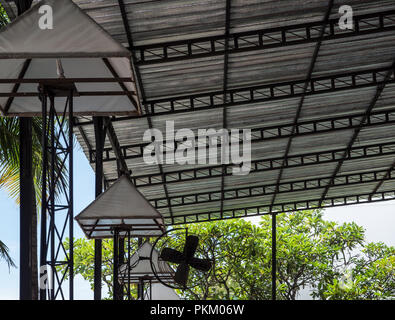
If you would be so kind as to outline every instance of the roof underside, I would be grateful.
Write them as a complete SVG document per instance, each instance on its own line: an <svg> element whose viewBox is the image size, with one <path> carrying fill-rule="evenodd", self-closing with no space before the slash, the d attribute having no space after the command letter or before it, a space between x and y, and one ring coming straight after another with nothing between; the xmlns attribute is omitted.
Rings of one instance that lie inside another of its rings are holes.
<svg viewBox="0 0 395 320"><path fill-rule="evenodd" d="M170 0L154 1L76 0L75 2L115 38L132 49L144 107L142 117L112 117L112 138L105 141L104 172L106 181L111 184L118 177L116 157L123 159L141 193L163 214L168 224L186 223L311 208L393 199L395 188L394 158L395 152L395 82L394 73L395 51L395 1L349 0L345 3L340 1L316 0L263 1L253 0ZM166 120L174 120L176 128L252 129L252 169L248 176L234 176L229 165L146 165L142 159L143 133L148 128L164 128ZM94 169L95 137L92 118L79 117L75 132ZM354 17L354 30L339 30L339 5L352 5Z"/></svg>

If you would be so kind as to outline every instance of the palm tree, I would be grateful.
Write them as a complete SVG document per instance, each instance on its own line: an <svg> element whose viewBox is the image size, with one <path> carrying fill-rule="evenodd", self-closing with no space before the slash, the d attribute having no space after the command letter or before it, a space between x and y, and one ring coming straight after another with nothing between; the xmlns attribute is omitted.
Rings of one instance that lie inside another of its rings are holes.
<svg viewBox="0 0 395 320"><path fill-rule="evenodd" d="M10 151L5 150L5 153L0 151L0 187L4 184L7 179L7 176L10 176L11 172L11 171L6 172L1 164L2 163L4 162L5 158L9 156L10 155ZM9 269L11 266L15 268L15 265L12 259L9 254L9 250L7 246L0 240L0 259L1 259L5 260L8 265ZM8 23L8 19L4 9L3 9L1 5L0 6L0 28ZM3 132L0 128L0 140L3 140Z"/></svg>
<svg viewBox="0 0 395 320"><path fill-rule="evenodd" d="M19 184L19 175L20 171L19 164L19 119L15 118L0 118L0 188L5 188L9 193L10 197L14 198L19 204L20 187ZM33 170L35 198L32 204L33 209L32 226L33 230L32 237L32 296L33 300L38 299L38 278L37 243L37 206L40 202L41 162L41 121L34 118L32 126L33 131L32 140L33 164ZM9 267L16 267L10 256L8 247L0 240L0 257L6 261ZM4 9L0 4L0 28L10 22Z"/></svg>
<svg viewBox="0 0 395 320"><path fill-rule="evenodd" d="M11 197L15 199L18 204L20 200L19 195L20 186L19 173L20 175L19 158L19 119L15 118L8 118L0 117L0 188L5 188ZM42 161L41 139L42 127L40 118L34 118L32 128L32 143L33 165L33 179L35 195L32 205L33 209L32 226L33 230L32 237L32 255L33 259L32 264L33 277L32 279L33 299L38 299L38 286L37 243L37 206L41 201L41 179ZM4 258L10 267L15 265L8 254L8 248L0 241L0 258Z"/></svg>
<svg viewBox="0 0 395 320"><path fill-rule="evenodd" d="M11 197L15 199L18 204L20 200L20 180L19 137L19 118L12 118L0 117L0 188L5 188ZM38 299L38 290L37 237L37 227L38 211L41 204L42 176L42 122L41 118L32 118L32 156L33 180L35 196L33 198L32 209L33 207L32 226L33 231L32 236L32 255L33 259L32 264L32 281L33 299ZM64 190L67 185L67 171L65 167L62 167L62 159L58 157L56 160L56 165L55 170L62 170L56 188L57 191ZM8 254L8 249L0 240L0 258L5 258L9 266L15 266Z"/></svg>

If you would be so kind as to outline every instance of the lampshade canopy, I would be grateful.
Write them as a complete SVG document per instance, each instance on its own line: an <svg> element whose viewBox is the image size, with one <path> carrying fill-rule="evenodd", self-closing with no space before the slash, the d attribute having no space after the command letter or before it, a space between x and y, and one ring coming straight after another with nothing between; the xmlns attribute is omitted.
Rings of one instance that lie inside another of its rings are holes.
<svg viewBox="0 0 395 320"><path fill-rule="evenodd" d="M73 83L77 89L74 95L74 115L114 115L139 113L139 102L130 51L117 42L101 27L76 5L70 0L42 0L0 31L0 110L3 115L14 116L36 116L42 113L41 103L38 97L38 86L42 84ZM46 14L52 16L52 26L42 17ZM41 11L45 9L51 11Z"/></svg>
<svg viewBox="0 0 395 320"><path fill-rule="evenodd" d="M86 208L75 218L88 238L111 238L113 235L113 230L118 227L120 236L126 236L129 230L131 236L136 237L152 237L162 235L165 227L162 215L152 206L136 188L130 180L130 178L124 175L120 178Z"/></svg>

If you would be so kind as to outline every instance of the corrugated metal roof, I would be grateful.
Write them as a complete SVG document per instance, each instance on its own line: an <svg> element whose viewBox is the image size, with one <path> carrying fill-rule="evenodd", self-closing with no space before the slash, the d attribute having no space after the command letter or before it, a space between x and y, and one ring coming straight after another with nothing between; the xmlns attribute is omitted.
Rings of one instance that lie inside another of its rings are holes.
<svg viewBox="0 0 395 320"><path fill-rule="evenodd" d="M395 48L395 4L394 0L335 1L324 34L319 36L330 1L320 0L259 1L255 0L230 0L230 28L226 30L226 0L138 0L124 1L126 15L122 16L118 0L75 0L77 4L106 29L113 37L132 49L142 92L143 102L148 108L142 117L113 118L112 123L127 165L138 188L165 217L168 224L200 221L322 206L322 207L395 198L395 176L393 172L395 161L395 81L394 74ZM223 128L225 108L227 128L252 129L252 170L248 176L231 175L232 166L212 165L146 165L142 159L143 133L151 126L163 130L167 120L174 120L176 129ZM87 157L91 157L95 148L94 130L91 119L82 117L77 120L84 125L74 131ZM336 22L339 17L338 10L343 3L352 6L354 15L354 30L340 30ZM106 180L110 182L117 178L117 166L110 142L106 140L104 170ZM311 70L314 53L318 48L318 54ZM224 105L224 87L227 93ZM300 105L300 114L296 117Z"/></svg>

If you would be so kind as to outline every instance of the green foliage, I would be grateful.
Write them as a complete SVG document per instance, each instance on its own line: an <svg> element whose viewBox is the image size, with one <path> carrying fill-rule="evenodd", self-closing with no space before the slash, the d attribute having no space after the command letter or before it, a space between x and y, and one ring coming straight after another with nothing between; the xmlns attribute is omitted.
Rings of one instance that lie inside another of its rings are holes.
<svg viewBox="0 0 395 320"><path fill-rule="evenodd" d="M9 21L7 14L5 10L1 5L0 3L0 28L6 25Z"/></svg>
<svg viewBox="0 0 395 320"><path fill-rule="evenodd" d="M91 285L91 289L94 290L94 256L95 248L94 246L95 240L88 240L84 238L74 240L74 268L75 274L78 274L82 276L84 280L88 281ZM104 286L104 292L107 292L109 300L113 297L113 240L102 240L102 286ZM137 241L131 241L131 253L138 249ZM132 286L131 291L132 296L136 298L137 296L137 288ZM69 238L67 238L64 243L65 250L69 250ZM65 266L58 267L58 272L65 272ZM68 274L66 274L66 279L68 278Z"/></svg>
<svg viewBox="0 0 395 320"><path fill-rule="evenodd" d="M5 184L7 180L9 181L12 176L12 170L6 170L2 164L5 158L10 156L10 150L3 150L0 147L0 187ZM9 267L16 267L12 259L9 254L9 250L7 246L0 240L0 259L5 260ZM4 8L0 5L0 28L6 25L9 21L8 17ZM3 118L0 118L1 123L0 124L0 140L4 140L5 139L3 131L1 128L4 122ZM0 141L1 146L2 141ZM17 146L12 146L15 147Z"/></svg>
<svg viewBox="0 0 395 320"><path fill-rule="evenodd" d="M349 278L345 281L342 279L334 279L333 283L329 284L322 293L323 297L327 299L344 299L351 300L355 299L362 300L374 300L378 299L382 300L386 299L390 300L395 298L395 247L389 247L382 243L369 243L362 250L363 255L352 259L353 268L351 269Z"/></svg>
<svg viewBox="0 0 395 320"><path fill-rule="evenodd" d="M277 291L278 299L289 300L296 299L303 288L310 288L312 297L316 299L394 299L395 248L379 243L366 243L364 229L354 223L339 224L324 220L321 211L310 210L277 215ZM187 299L271 299L271 216L262 216L259 226L241 219L188 225L188 233L199 236L201 245L208 256L214 259L213 269L202 280L199 286L178 293ZM94 250L92 241L80 239L76 241L76 271L93 285L93 260ZM104 261L103 272L108 290L112 291L112 241L104 241L103 259ZM184 237L176 237L166 244L178 249L183 247ZM350 279L346 279L347 269ZM192 271L191 276L195 275Z"/></svg>
<svg viewBox="0 0 395 320"><path fill-rule="evenodd" d="M9 254L9 250L7 246L1 241L0 242L0 258L4 260L5 260L8 265L9 269L11 267L15 267L15 265L11 258Z"/></svg>

